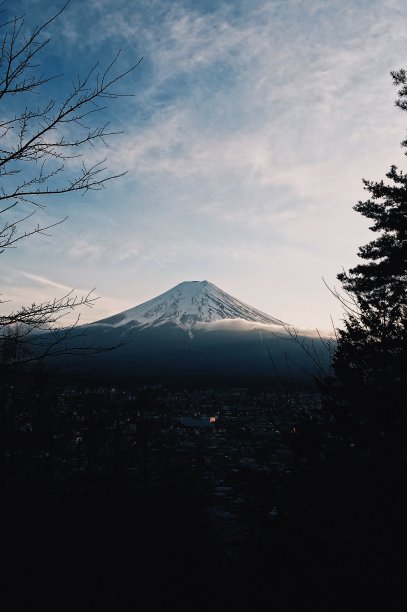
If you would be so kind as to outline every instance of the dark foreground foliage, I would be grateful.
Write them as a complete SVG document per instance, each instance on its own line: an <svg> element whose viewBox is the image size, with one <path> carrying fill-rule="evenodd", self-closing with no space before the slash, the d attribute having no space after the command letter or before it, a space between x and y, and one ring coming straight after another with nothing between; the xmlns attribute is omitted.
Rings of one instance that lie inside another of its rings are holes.
<svg viewBox="0 0 407 612"><path fill-rule="evenodd" d="M2 576L3 610L28 610L36 606L52 610L264 610L361 610L377 604L387 610L404 610L407 532L405 522L407 507L403 496L406 480L405 423L384 431L368 431L362 426L332 420L330 411L316 403L314 396L263 394L237 390L227 394L209 391L186 394L150 389L122 393L110 390L60 389L38 371L35 381L21 381L17 388L3 385L3 404L6 408L8 436L2 454L3 521L2 538L6 568ZM220 416L213 430L177 426L178 416L188 409L197 415L201 405L200 415L213 411Z"/></svg>

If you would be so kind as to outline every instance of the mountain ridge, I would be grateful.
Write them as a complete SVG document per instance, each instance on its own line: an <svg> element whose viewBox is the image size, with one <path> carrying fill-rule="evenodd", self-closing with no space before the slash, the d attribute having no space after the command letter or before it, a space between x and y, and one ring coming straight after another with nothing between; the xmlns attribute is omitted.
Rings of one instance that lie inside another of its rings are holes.
<svg viewBox="0 0 407 612"><path fill-rule="evenodd" d="M108 318L80 327L84 343L96 348L101 347L89 365L68 355L62 360L63 375L85 378L99 384L123 385L154 384L187 387L273 385L299 385L295 388L307 388L315 382L309 370L315 368L315 361L319 361L329 367L329 355L323 339L300 337L293 342L286 325L280 320L250 306L231 296L207 281L185 281L153 299ZM68 338L66 346L70 347Z"/></svg>
<svg viewBox="0 0 407 612"><path fill-rule="evenodd" d="M132 324L140 329L152 327L159 327L165 324L173 324L190 333L193 326L198 323L208 323L225 320L234 320L238 319L265 325L285 325L282 321L263 312L251 306L232 296L208 281L185 281L163 293L139 305L107 318L97 321L91 325L105 325L116 327Z"/></svg>

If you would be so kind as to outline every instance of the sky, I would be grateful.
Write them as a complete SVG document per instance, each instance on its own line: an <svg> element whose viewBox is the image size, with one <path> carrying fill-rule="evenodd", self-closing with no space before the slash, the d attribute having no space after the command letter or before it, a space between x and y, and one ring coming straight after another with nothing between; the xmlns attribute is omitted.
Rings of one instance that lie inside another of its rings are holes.
<svg viewBox="0 0 407 612"><path fill-rule="evenodd" d="M400 0L72 0L61 16L45 29L51 40L38 59L42 73L63 75L26 101L28 105L65 95L77 73L84 74L98 61L102 71L121 48L118 72L144 59L117 89L132 96L107 101L108 108L99 114L98 122L108 121L117 134L107 143L81 151L88 163L106 158L111 174L126 171L126 175L96 192L47 200L47 208L37 211L36 223L48 223L69 216L47 236L31 237L1 256L0 279L3 299L11 300L2 310L59 296L72 287L82 294L95 287L99 300L81 315L83 322L97 320L142 303L185 280L208 280L235 297L267 313L302 328L324 330L341 322L341 307L324 284L340 287L335 275L357 263L357 248L374 238L367 220L351 209L364 195L362 178L380 181L393 163L406 171L407 161L399 144L406 134L406 116L393 106L396 95L389 72L407 66L407 2ZM46 0L11 0L5 5L9 15L25 13L25 28L36 26L59 10L63 3ZM0 107L2 117L12 109ZM66 170L75 172L74 161Z"/></svg>

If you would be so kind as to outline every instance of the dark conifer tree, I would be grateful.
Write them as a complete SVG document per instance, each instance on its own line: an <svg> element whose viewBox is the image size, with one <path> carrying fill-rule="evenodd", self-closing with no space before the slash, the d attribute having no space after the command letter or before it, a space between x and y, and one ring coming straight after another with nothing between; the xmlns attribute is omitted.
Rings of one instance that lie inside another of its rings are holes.
<svg viewBox="0 0 407 612"><path fill-rule="evenodd" d="M388 180L376 182L364 180L365 189L369 192L369 199L357 203L354 209L372 221L371 230L378 234L377 238L359 249L358 255L364 262L338 275L346 294L340 298L345 307L345 328L339 331L338 346L334 359L334 369L341 396L345 403L359 410L364 419L367 411L370 415L393 420L401 417L399 397L405 397L407 385L407 175L393 166L386 175ZM403 70L392 73L394 83L400 87L395 105L407 111L407 73ZM407 139L401 145L407 147Z"/></svg>
<svg viewBox="0 0 407 612"><path fill-rule="evenodd" d="M363 181L369 198L356 204L355 210L371 221L375 239L359 248L360 264L338 275L345 292L335 293L345 308L345 325L338 333L338 342L333 362L334 376L322 383L323 399L321 411L310 419L301 419L288 437L294 456L292 479L284 481L287 503L285 533L296 533L290 556L290 576L295 575L295 558L300 560L301 576L306 578L303 601L312 596L328 610L348 610L365 609L379 605L395 612L401 609L405 590L407 533L405 485L407 481L407 412L405 408L407 380L407 176L393 165L383 181ZM391 74L400 91L395 105L407 111L407 75L404 70ZM318 585L312 580L317 566ZM407 140L401 144L407 148Z"/></svg>

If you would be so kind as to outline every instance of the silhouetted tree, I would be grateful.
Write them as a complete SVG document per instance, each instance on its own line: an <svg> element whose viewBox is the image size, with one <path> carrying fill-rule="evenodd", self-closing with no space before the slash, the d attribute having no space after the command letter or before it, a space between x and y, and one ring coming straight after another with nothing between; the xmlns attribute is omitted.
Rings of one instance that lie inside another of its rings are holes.
<svg viewBox="0 0 407 612"><path fill-rule="evenodd" d="M110 174L103 159L95 163L86 162L86 146L104 145L108 137L118 133L110 129L108 122L98 121L98 115L106 109L106 102L125 96L116 89L122 79L136 68L138 63L123 71L117 70L120 51L105 68L100 70L97 64L66 87L63 79L60 98L47 97L46 86L58 76L42 72L38 62L41 54L51 41L46 31L66 8L69 2L49 19L32 28L27 28L24 16L8 16L7 5L3 1L0 16L3 21L0 25L0 90L0 254L16 247L21 241L38 234L44 234L58 223L29 226L31 219L48 201L65 194L74 193L83 194L89 191L102 189L108 181L119 177L126 173ZM32 332L61 326L61 320L66 314L85 306L91 307L96 299L92 292L84 296L78 296L72 291L57 299L48 300L20 308L8 314L0 314L0 340L7 330L14 329L19 325L18 336L26 339ZM46 354L57 354L66 350L66 331L55 333L52 343L47 345ZM75 165L65 163L75 158Z"/></svg>
<svg viewBox="0 0 407 612"><path fill-rule="evenodd" d="M407 388L407 175L392 166L383 181L363 181L369 198L355 205L354 209L372 221L372 229L378 237L359 249L360 264L338 275L344 292L332 291L344 307L344 328L337 330L337 347L333 359L333 374L322 382L322 408L309 419L300 419L287 438L293 453L293 471L284 482L283 533L295 535L284 542L284 550L289 550L288 573L294 577L298 571L305 587L301 604L307 606L311 597L321 607L332 610L351 610L381 605L390 610L400 610L404 599L405 551L407 542L405 486L407 475L407 422L404 405ZM392 73L394 83L400 87L396 106L407 111L407 78L405 70Z"/></svg>
<svg viewBox="0 0 407 612"><path fill-rule="evenodd" d="M124 96L117 88L124 78L136 68L137 63L124 70L119 68L119 51L104 69L95 64L83 76L79 75L72 81L42 70L39 61L50 40L48 30L67 8L68 2L50 18L33 27L27 24L23 15L9 15L13 3L0 2L0 253L3 258L22 241L37 235L43 235L60 223L32 225L33 217L50 202L66 194L85 195L88 191L102 189L108 181L124 175L109 173L104 160L88 163L85 158L89 147L104 147L108 138L119 133L111 129L103 116L109 102ZM76 322L64 326L64 316L85 307L91 307L96 299L92 292L80 297L72 291L60 297L20 307L13 311L0 314L0 484L9 490L19 479L26 484L30 481L28 465L36 468L52 455L51 448L57 437L54 430L55 398L51 400L52 376L43 371L42 358L63 354L90 354L114 348L94 346L85 339ZM47 85L56 78L61 80L56 97L50 97ZM60 418L58 435L72 431L72 426L62 425ZM31 457L34 446L36 462ZM19 472L27 474L21 480ZM0 299L2 305L8 300Z"/></svg>
<svg viewBox="0 0 407 612"><path fill-rule="evenodd" d="M388 180L379 182L364 180L364 186L370 197L365 201L359 201L353 209L373 221L371 230L378 234L377 238L359 249L358 255L364 261L348 271L337 275L345 291L345 297L337 294L345 309L345 328L338 331L338 345L334 358L334 367L337 386L342 392L342 400L358 409L364 417L366 412L391 418L397 414L401 406L399 398L404 396L407 388L407 175L393 166L386 175ZM392 74L395 85L402 85L395 105L407 111L407 78L404 69ZM401 144L407 147L407 140Z"/></svg>

